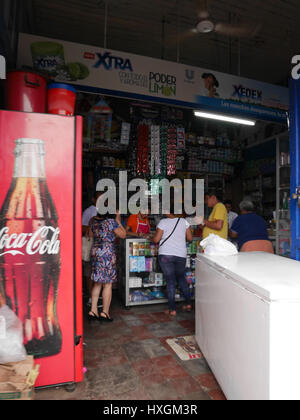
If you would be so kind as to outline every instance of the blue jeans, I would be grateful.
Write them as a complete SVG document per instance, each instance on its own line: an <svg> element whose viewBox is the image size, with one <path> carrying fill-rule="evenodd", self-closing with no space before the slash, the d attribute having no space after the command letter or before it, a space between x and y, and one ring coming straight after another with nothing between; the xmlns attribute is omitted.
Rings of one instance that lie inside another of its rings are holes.
<svg viewBox="0 0 300 420"><path fill-rule="evenodd" d="M170 310L175 311L176 309L175 300L176 284L177 280L179 287L183 293L187 304L190 305L191 301L190 292L185 276L186 258L179 257L175 256L163 255L159 255L159 260L160 266L166 279L168 299L169 305Z"/></svg>

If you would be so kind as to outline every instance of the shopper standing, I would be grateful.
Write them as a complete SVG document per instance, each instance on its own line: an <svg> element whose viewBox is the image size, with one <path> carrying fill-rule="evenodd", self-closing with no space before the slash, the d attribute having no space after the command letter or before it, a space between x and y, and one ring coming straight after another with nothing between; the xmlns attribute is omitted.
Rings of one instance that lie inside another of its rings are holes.
<svg viewBox="0 0 300 420"><path fill-rule="evenodd" d="M150 232L150 223L148 217L148 213L144 212L139 212L138 214L134 214L130 215L128 219L126 229L128 237L129 236L134 236L145 237L145 239Z"/></svg>
<svg viewBox="0 0 300 420"><path fill-rule="evenodd" d="M121 218L119 213L117 213L116 218L112 218L112 216L102 216L98 214L90 221L89 226L90 228L89 235L93 237L93 247L91 251L91 255L92 271L91 278L94 284L92 291L92 302L91 309L89 313L89 320L96 320L110 322L113 320L109 314L112 295L112 284L117 281L116 258L115 241L116 237L124 239L126 238L126 232L121 223ZM102 289L102 294L103 306L102 311L99 316L97 304Z"/></svg>
<svg viewBox="0 0 300 420"><path fill-rule="evenodd" d="M261 251L270 253L274 253L273 245L269 239L267 229L267 225L264 219L254 213L254 206L252 202L248 200L243 200L240 204L241 215L237 217L234 221L230 231L230 236L235 239L237 239L239 251L244 252Z"/></svg>
<svg viewBox="0 0 300 420"><path fill-rule="evenodd" d="M213 190L205 194L205 201L208 207L213 209L211 213L208 220L204 220L203 239L207 238L211 233L220 236L221 238L228 239L228 216L226 208L222 202L218 192Z"/></svg>
<svg viewBox="0 0 300 420"><path fill-rule="evenodd" d="M101 194L101 192L97 191L93 194L92 203L83 213L82 218L82 236L86 236L88 231L89 225L90 220L97 215L97 211L96 204L98 198ZM89 298L89 305L91 302L91 295L93 284L91 280L91 261L87 262L83 261L83 276L85 280L84 284L85 284Z"/></svg>
<svg viewBox="0 0 300 420"><path fill-rule="evenodd" d="M226 200L225 203L224 203L228 213L228 228L231 229L231 227L234 221L238 216L238 214L232 211L232 202L230 200Z"/></svg>
<svg viewBox="0 0 300 420"><path fill-rule="evenodd" d="M183 306L183 310L190 311L192 310L190 292L185 276L186 258L187 254L186 245L186 241L192 241L192 234L189 223L183 218L177 217L172 213L166 215L166 218L161 220L157 227L155 235L151 240L155 243L159 243L159 262L167 283L167 291L169 307L168 314L172 316L176 316L175 292L176 292L176 280L183 293L187 304Z"/></svg>

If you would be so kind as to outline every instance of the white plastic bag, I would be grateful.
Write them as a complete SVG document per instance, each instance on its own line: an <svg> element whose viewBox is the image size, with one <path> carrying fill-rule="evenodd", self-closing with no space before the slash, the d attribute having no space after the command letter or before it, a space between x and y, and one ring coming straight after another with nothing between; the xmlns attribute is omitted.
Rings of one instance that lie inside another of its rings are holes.
<svg viewBox="0 0 300 420"><path fill-rule="evenodd" d="M215 256L226 256L238 254L238 251L235 245L229 241L224 239L219 236L214 234L210 234L209 236L200 242L200 244L204 250L204 254L206 255Z"/></svg>
<svg viewBox="0 0 300 420"><path fill-rule="evenodd" d="M89 262L90 260L91 249L93 245L93 239L88 237L83 236L82 239L82 260L86 262Z"/></svg>
<svg viewBox="0 0 300 420"><path fill-rule="evenodd" d="M23 330L22 323L18 317L15 314L7 305L3 305L0 309L0 364L4 364L14 362L18 362L26 359L27 355L25 348L23 344Z"/></svg>

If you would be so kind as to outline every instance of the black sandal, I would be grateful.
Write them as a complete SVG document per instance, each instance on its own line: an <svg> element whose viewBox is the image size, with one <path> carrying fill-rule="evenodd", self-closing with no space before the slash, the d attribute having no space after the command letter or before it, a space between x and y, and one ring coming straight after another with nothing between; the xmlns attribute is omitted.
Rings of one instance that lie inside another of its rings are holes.
<svg viewBox="0 0 300 420"><path fill-rule="evenodd" d="M93 311L91 316L90 312L88 315L88 321L97 321L95 320L99 321L100 320L99 318L101 317L97 316Z"/></svg>
<svg viewBox="0 0 300 420"><path fill-rule="evenodd" d="M102 311L99 317L99 320L105 322L111 322L114 320L107 315L109 314L106 314L106 313ZM101 316L103 314L106 316Z"/></svg>

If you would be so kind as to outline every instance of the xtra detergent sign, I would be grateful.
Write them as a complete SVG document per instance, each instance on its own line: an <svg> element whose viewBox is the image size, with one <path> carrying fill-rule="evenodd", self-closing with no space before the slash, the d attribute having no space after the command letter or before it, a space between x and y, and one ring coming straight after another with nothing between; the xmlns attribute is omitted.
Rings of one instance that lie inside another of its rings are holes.
<svg viewBox="0 0 300 420"><path fill-rule="evenodd" d="M252 116L256 118L284 122L286 118L286 114L289 104L289 96L287 88L268 84L227 74L157 59L106 49L25 34L19 34L18 63L20 68L25 65L40 71L47 72L56 82L71 83L79 90L83 90L105 94L165 103L182 106L212 110L222 112Z"/></svg>
<svg viewBox="0 0 300 420"><path fill-rule="evenodd" d="M94 65L95 68L100 68L98 67L102 66L107 70L113 70L111 69L120 70L127 70L131 72L133 72L132 64L129 58L125 59L121 57L115 56L114 56L112 52L106 51L105 53L101 54L102 53L97 53L96 55L98 60Z"/></svg>

